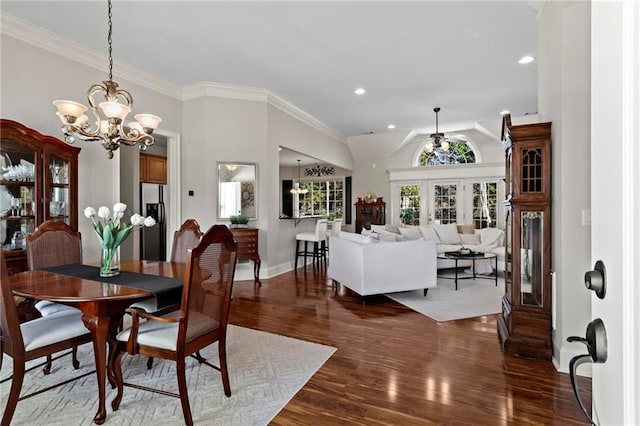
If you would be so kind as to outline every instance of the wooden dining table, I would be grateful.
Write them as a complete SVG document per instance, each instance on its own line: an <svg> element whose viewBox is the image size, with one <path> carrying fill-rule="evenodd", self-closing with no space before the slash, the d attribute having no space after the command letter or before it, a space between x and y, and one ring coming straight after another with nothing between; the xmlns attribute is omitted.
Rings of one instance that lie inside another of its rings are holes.
<svg viewBox="0 0 640 426"><path fill-rule="evenodd" d="M99 408L94 418L95 424L103 424L106 419L105 397L106 393L106 382L108 379L113 388L115 384L112 372L108 371L108 360L113 350L117 332L125 311L132 303L153 297L154 293L148 290L134 287L135 283L129 285L113 284L118 278L112 278L107 282L41 270L35 270L13 274L10 278L13 294L40 300L47 300L75 307L83 312L82 320L92 336L98 387ZM165 277L182 278L185 270L185 264L156 261L135 261L121 261L121 270L138 274L148 281L151 275ZM181 303L179 298L175 303Z"/></svg>

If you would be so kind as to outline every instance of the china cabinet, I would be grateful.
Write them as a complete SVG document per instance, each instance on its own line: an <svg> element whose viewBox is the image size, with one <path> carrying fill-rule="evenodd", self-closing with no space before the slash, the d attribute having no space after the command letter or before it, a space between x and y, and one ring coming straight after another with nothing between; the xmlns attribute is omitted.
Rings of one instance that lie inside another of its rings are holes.
<svg viewBox="0 0 640 426"><path fill-rule="evenodd" d="M521 125L512 125L509 114L503 117L502 141L506 160L505 187L505 294L502 301L502 313L498 320L498 331L505 351L522 356L550 359L552 355L551 314L551 136L551 122Z"/></svg>
<svg viewBox="0 0 640 426"><path fill-rule="evenodd" d="M0 167L0 244L6 253L7 265L11 274L26 269L26 254L24 250L25 236L34 231L36 227L44 221L50 219L61 220L77 230L78 212L77 164L80 148L69 145L54 137L44 135L17 122L0 118Z"/></svg>
<svg viewBox="0 0 640 426"><path fill-rule="evenodd" d="M357 203L355 203L356 213L356 226L355 231L360 234L363 228L370 229L371 225L385 225L385 208L386 204L381 196L374 199L362 199L365 197L359 197Z"/></svg>

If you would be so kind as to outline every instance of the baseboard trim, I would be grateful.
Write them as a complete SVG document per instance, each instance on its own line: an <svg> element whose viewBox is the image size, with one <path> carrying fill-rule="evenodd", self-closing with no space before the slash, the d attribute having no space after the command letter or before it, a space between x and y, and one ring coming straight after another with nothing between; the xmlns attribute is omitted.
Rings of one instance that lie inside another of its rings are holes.
<svg viewBox="0 0 640 426"><path fill-rule="evenodd" d="M564 373L569 374L569 363L572 358L576 356L586 354L587 352L586 347L581 348L577 347L569 346L566 344L560 348L554 347L554 354L558 354L553 356L552 360L553 364L557 371ZM592 377L592 373L591 364L583 364L577 368L577 375L585 377Z"/></svg>

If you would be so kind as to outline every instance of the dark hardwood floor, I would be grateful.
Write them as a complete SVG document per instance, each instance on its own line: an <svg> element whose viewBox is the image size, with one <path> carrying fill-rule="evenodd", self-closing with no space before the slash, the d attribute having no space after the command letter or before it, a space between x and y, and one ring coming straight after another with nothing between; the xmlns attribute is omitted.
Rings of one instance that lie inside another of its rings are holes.
<svg viewBox="0 0 640 426"><path fill-rule="evenodd" d="M557 372L550 361L513 357L502 352L496 328L497 315L439 323L383 296L370 297L364 300L342 286L336 290L323 274L314 273L309 266L306 274L301 267L296 275L292 271L264 281L262 287L254 286L252 281L236 281L230 319L233 324L332 346L338 349L333 355L272 421L274 425L542 425L588 424L578 407L572 391L569 376ZM590 407L590 379L580 378L580 384L584 391L583 400Z"/></svg>

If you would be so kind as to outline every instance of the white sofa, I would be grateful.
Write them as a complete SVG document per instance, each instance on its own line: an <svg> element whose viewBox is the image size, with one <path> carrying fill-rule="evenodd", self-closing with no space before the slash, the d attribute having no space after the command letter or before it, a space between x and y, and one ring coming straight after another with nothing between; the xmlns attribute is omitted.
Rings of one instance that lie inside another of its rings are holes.
<svg viewBox="0 0 640 426"><path fill-rule="evenodd" d="M372 225L372 230L366 233L363 229L363 234L379 239L395 241L425 239L436 241L436 254L442 254L449 251L455 251L463 247L476 251L493 253L497 255L497 266L499 271L504 271L504 231L496 228L473 229L473 225L463 225L450 224L446 225L412 226L380 225ZM455 260L437 259L437 269L454 268ZM481 272L488 273L492 271L494 260L475 262L480 265ZM458 260L458 267L468 267L472 265L472 260ZM491 269L487 269L490 265Z"/></svg>
<svg viewBox="0 0 640 426"><path fill-rule="evenodd" d="M330 236L329 249L329 262L327 276L362 296L421 289L427 290L437 286L436 251L436 241L420 240L389 243L375 241L370 237L344 232L340 232L338 236Z"/></svg>

